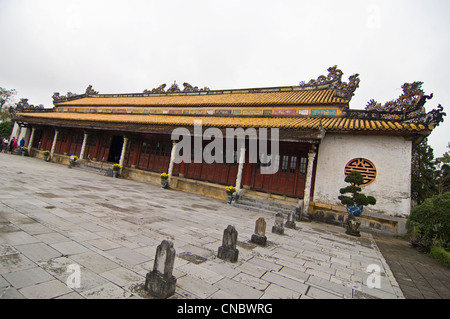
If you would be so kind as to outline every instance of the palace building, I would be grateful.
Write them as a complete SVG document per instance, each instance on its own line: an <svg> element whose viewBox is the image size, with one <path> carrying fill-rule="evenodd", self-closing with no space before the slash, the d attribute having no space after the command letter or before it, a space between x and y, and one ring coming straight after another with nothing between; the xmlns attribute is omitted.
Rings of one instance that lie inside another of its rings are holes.
<svg viewBox="0 0 450 319"><path fill-rule="evenodd" d="M108 168L114 163L122 164L122 177L158 182L160 173L169 173L172 187L189 191L197 191L214 197L225 197L225 185L234 185L241 191L298 203L306 215L342 211L338 199L339 189L345 185L344 178L351 170L359 170L365 179L362 191L377 198L377 204L371 208L369 215L382 219L403 218L409 216L411 204L411 149L425 138L442 119L442 107L427 114L424 110L424 103L431 97L424 94L420 82L404 85L402 96L383 105L371 100L365 110L351 110L349 103L359 85L359 74L352 75L347 82L342 81L343 72L335 66L328 69L328 75L294 86L221 90L200 89L187 83L181 89L175 82L166 91L166 85L137 94L99 94L89 86L84 94L53 95L54 109L18 108L13 117L18 129L12 135L26 138L32 156L42 157L42 151L48 150L53 161L66 162L70 155L76 155L84 165L100 165ZM244 144L235 143L227 160L218 148L211 151L216 161L195 160L195 154L208 148L208 144L213 143L225 146L227 129L241 130L247 135ZM178 127L191 134L191 152L185 148L183 152L191 153L191 161L185 156L181 164L174 160L180 149L176 147L180 140L172 140L172 134ZM267 130L267 148L258 148L257 160L250 161L251 132L260 133L262 128ZM263 174L264 165L273 165L276 169L273 174ZM207 134L214 127L215 135Z"/></svg>

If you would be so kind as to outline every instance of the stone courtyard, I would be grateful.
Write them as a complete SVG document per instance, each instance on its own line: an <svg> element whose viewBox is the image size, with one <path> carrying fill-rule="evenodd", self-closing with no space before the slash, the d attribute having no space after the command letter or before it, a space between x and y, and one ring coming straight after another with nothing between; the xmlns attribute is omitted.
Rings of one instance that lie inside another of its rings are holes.
<svg viewBox="0 0 450 319"><path fill-rule="evenodd" d="M296 229L285 228L283 236L270 232L276 217L263 215L231 206L224 201L192 193L163 189L159 185L105 176L92 172L44 161L40 159L0 153L0 299L23 298L88 298L122 299L131 298L154 298L143 289L147 273L153 269L156 248L164 240L170 240L177 252L173 274L177 279L175 294L169 298L186 299L285 299L374 298L390 299L405 298L371 234L363 233L359 238L346 235L344 228L318 223L296 222ZM218 249L222 244L223 231L232 224L238 232L238 261L233 263L217 258ZM251 242L256 220L261 217L267 222L267 245L263 248ZM74 267L79 267L79 285L70 285ZM372 288L374 282L380 284Z"/></svg>

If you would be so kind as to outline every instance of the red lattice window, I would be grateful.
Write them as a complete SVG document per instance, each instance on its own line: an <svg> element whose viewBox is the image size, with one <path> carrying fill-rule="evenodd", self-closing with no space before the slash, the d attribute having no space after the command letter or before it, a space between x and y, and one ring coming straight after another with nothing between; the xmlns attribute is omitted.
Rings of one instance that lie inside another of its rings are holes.
<svg viewBox="0 0 450 319"><path fill-rule="evenodd" d="M375 165L370 161L366 159L362 158L357 158L348 162L345 167L345 171L344 172L346 176L352 171L359 171L362 175L364 179L364 183L360 186L366 186L370 184L375 180L377 173Z"/></svg>

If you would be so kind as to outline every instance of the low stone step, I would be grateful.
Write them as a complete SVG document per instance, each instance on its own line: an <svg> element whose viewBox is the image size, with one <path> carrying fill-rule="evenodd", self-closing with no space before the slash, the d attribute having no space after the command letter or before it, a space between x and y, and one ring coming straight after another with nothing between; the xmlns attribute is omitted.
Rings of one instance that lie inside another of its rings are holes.
<svg viewBox="0 0 450 319"><path fill-rule="evenodd" d="M96 173L102 175L106 175L108 171L109 168L102 168L97 166L82 164L84 163L76 163L74 167L73 165L73 168L81 169L82 170L91 172Z"/></svg>
<svg viewBox="0 0 450 319"><path fill-rule="evenodd" d="M275 216L276 213L278 213L277 211L264 209L264 208L253 206L243 204L239 202L234 202L233 201L232 206L247 210L248 210L264 214L266 215ZM283 214L285 214L284 212ZM287 214L286 215L287 217Z"/></svg>
<svg viewBox="0 0 450 319"><path fill-rule="evenodd" d="M287 210L291 210L296 208L298 202L278 200L279 199L266 198L261 196L249 195L244 193L240 198L239 201L244 201L250 203L254 203L257 205L262 205L266 206L279 208Z"/></svg>
<svg viewBox="0 0 450 319"><path fill-rule="evenodd" d="M239 198L238 203L244 206L247 206L252 207L256 209L261 209L278 212L281 212L287 215L292 212L295 212L295 207L292 207L282 206L267 202L260 202L250 201L246 199L243 200Z"/></svg>

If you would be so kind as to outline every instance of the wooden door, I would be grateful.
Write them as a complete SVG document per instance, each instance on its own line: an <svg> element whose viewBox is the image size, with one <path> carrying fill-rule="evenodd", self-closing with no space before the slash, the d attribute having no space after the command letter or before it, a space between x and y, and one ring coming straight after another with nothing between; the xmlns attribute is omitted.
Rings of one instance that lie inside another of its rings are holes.
<svg viewBox="0 0 450 319"><path fill-rule="evenodd" d="M274 156L266 155L262 155L264 161L268 160L270 164L279 169L273 174L261 174L261 169L264 164L258 163L255 168L255 171L252 175L252 180L251 187L254 189L266 192L290 196L303 197L305 182L307 162L307 152L302 148L298 148L294 146L285 145L284 147L280 147L280 154Z"/></svg>

